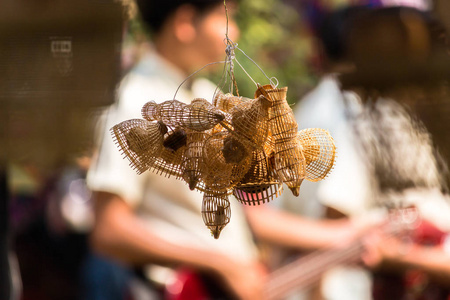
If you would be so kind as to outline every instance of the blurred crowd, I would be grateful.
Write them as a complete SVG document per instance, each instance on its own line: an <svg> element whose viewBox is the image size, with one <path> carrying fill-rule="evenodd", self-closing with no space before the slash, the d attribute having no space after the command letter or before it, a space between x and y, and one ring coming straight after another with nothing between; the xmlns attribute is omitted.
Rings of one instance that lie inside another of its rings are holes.
<svg viewBox="0 0 450 300"><path fill-rule="evenodd" d="M148 100L163 101L174 98L186 103L200 97L211 100L218 84L199 73L180 85L188 76L208 63L222 61L225 56L225 34L238 43L241 33L235 17L244 1L226 1L227 15L223 0L122 1L132 19L124 24L121 66L122 74L114 103L93 116L92 142L84 153L44 177L30 164L12 164L7 168L9 196L11 300L48 300L241 299L246 300L261 299L450 300L450 201L449 194L450 129L447 116L450 111L450 47L450 7L445 0L286 1L282 3L298 11L298 25L307 29L313 51L306 61L290 61L291 65L310 66L316 82L299 98L289 100L300 128L322 128L330 131L338 151L334 169L322 182L302 182L299 198L287 191L268 204L248 208L231 199L233 217L218 240L212 238L203 223L201 213L202 194L190 190L182 181L149 172L139 175L129 165L113 142L109 129L121 121L141 117L141 108ZM136 37L134 30L145 31L146 37ZM219 74L222 68L210 67ZM263 69L265 61L257 61Z"/></svg>

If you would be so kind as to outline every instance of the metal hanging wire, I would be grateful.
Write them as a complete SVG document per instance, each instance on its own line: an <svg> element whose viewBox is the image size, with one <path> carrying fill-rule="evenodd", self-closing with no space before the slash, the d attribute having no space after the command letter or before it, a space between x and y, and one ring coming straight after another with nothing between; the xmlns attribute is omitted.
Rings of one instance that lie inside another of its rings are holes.
<svg viewBox="0 0 450 300"><path fill-rule="evenodd" d="M274 89L278 86L278 79L275 77L269 77L259 65L241 49L238 46L238 44L233 42L229 37L229 18L226 0L224 0L224 4L226 19L226 30L224 42L226 46L225 48L226 58L222 61L212 62L205 65L188 76L182 81L176 90L173 99L174 100L176 99L176 95L183 84L192 77L200 72L207 67L218 64L224 64L224 68L222 72L222 75L218 83L213 96L213 100L219 90L223 90L227 83L229 83L228 92L232 94L235 90L237 96L239 96L239 91L235 75L235 62L256 86L258 86L258 84L246 70L241 63L237 60L235 52L236 48L238 50L258 68L267 79Z"/></svg>

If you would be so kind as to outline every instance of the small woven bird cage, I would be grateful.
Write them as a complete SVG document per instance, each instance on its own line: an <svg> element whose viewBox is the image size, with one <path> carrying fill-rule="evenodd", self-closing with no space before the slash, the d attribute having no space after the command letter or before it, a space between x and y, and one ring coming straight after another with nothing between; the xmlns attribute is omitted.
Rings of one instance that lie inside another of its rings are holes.
<svg viewBox="0 0 450 300"><path fill-rule="evenodd" d="M197 98L192 101L192 103L184 108L181 123L183 127L198 131L202 131L210 129L217 125L220 122L225 119L225 114L215 107L209 102L205 99L201 98Z"/></svg>
<svg viewBox="0 0 450 300"><path fill-rule="evenodd" d="M186 105L186 104L177 100L168 100L158 104L153 101L148 102L142 107L141 112L143 118L151 121L156 120L162 121L164 123L169 126L180 126L179 120L180 120L183 109Z"/></svg>
<svg viewBox="0 0 450 300"><path fill-rule="evenodd" d="M227 193L225 192L218 192L207 190L204 194L202 204L202 216L204 223L210 230L215 239L219 238L221 232L224 228L229 222L231 217L231 211Z"/></svg>
<svg viewBox="0 0 450 300"><path fill-rule="evenodd" d="M298 139L303 151L306 162L306 174L305 178L310 181L314 181L315 182L324 179L332 169L335 161L336 153L336 147L333 139L327 130L316 128L308 128L298 132Z"/></svg>
<svg viewBox="0 0 450 300"><path fill-rule="evenodd" d="M158 120L169 126L181 127L198 131L202 131L210 129L223 120L225 117L224 113L219 110L206 100L201 98L198 98L193 100L191 104L187 105L177 100L173 100L165 101L160 104L156 104L153 102L146 103L142 109L142 114L145 119L150 120Z"/></svg>
<svg viewBox="0 0 450 300"><path fill-rule="evenodd" d="M199 132L191 130L187 130L187 143L186 148L184 153L184 157L182 165L183 169L183 178L188 184L190 189L194 190L200 181L202 177L203 170L205 169L203 155L203 148L205 141L210 135L206 132Z"/></svg>
<svg viewBox="0 0 450 300"><path fill-rule="evenodd" d="M140 119L132 119L130 120L124 121L112 127L111 132L113 136L113 139L121 151L128 159L133 169L134 169L140 174L149 169L151 166L155 158L163 148L163 136L168 130L166 126L160 122L152 122Z"/></svg>

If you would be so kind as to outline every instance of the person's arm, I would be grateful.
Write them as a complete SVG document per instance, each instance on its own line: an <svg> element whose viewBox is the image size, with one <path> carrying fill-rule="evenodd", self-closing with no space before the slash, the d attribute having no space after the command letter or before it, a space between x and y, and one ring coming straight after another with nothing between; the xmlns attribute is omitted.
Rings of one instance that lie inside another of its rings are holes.
<svg viewBox="0 0 450 300"><path fill-rule="evenodd" d="M353 222L347 218L334 220L316 220L303 217L287 212L260 205L261 206L250 207L245 210L251 227L256 237L264 241L281 246L299 249L313 249L343 245L343 246L358 237L368 226L368 224L360 224Z"/></svg>
<svg viewBox="0 0 450 300"><path fill-rule="evenodd" d="M123 199L113 194L102 192L98 192L94 194L95 201L96 223L90 238L93 249L97 252L133 265L139 265L148 263L179 264L190 266L195 269L215 272L223 277L228 285L242 299L261 299L261 293L265 278L265 273L260 265L256 262L240 263L227 256L217 252L177 245L160 238L140 221Z"/></svg>

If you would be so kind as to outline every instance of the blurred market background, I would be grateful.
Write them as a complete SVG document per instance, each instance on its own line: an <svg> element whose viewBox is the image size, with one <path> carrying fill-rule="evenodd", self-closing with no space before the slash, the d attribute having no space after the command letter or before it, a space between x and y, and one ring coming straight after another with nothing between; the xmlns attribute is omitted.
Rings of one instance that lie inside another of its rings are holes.
<svg viewBox="0 0 450 300"><path fill-rule="evenodd" d="M11 299L36 300L79 299L78 274L82 259L89 250L87 236L93 221L89 193L83 184L83 177L88 166L95 125L101 109L114 101L115 88L120 79L138 60L145 47L149 47L147 35L139 20L135 4L130 0L117 1L99 0L94 1L30 0L7 0L0 3L0 131L1 225L0 295L5 296L9 285L13 287ZM288 101L293 105L317 84L321 75L322 62L317 44L316 27L323 14L351 4L378 5L404 5L432 11L450 32L450 2L446 0L321 0L240 0L236 17L241 33L238 43L240 48L260 66L269 77L276 77L281 86L289 86ZM237 53L240 62L256 82L265 83L266 79L254 63ZM241 95L253 95L254 86L245 73L236 68L236 74ZM219 81L221 69L213 73L206 69L199 74ZM12 269L12 286L8 281L7 266Z"/></svg>

